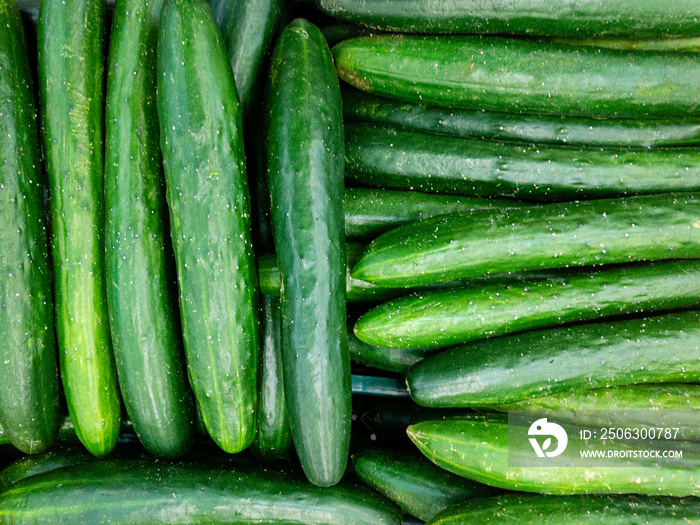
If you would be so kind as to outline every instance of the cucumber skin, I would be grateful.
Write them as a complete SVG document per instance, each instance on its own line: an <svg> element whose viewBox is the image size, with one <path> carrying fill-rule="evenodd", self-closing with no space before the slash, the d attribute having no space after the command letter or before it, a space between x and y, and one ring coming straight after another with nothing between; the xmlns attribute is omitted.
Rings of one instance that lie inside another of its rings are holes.
<svg viewBox="0 0 700 525"><path fill-rule="evenodd" d="M508 417L504 414L488 414L476 416L461 416L439 420L428 420L409 426L407 430L408 436L425 456L439 466L455 474L502 489L562 495L585 494L636 494L662 496L696 496L700 494L700 469L697 456L687 458L689 466L682 468L671 468L660 465L646 466L629 464L633 461L611 459L611 467L578 466L562 468L540 467L510 467L508 461ZM524 455L532 452L520 451Z"/></svg>
<svg viewBox="0 0 700 525"><path fill-rule="evenodd" d="M155 99L156 87L156 57L158 26L162 5L162 0L118 0L115 6L108 64L105 182L108 299L111 331L120 387L130 420L146 449L156 457L170 458L179 456L189 448L193 430L193 404L184 366L184 355L171 269L165 267L172 264L167 225L168 217L159 141L158 118Z"/></svg>
<svg viewBox="0 0 700 525"><path fill-rule="evenodd" d="M364 91L409 102L476 110L605 118L658 118L665 119L694 117L700 114L700 56L692 53L644 53L570 46L552 43L477 36L456 36L374 35L345 41L335 46L333 50L340 79Z"/></svg>
<svg viewBox="0 0 700 525"><path fill-rule="evenodd" d="M528 525L534 522L543 525L559 525L565 523L574 523L582 525L642 525L651 523L661 525L697 524L700 513L700 498L683 498L621 495L605 496L600 495L559 497L531 494L504 494L496 497L470 501L447 510L434 518L428 525L460 525L466 523L482 523L497 519L501 525Z"/></svg>
<svg viewBox="0 0 700 525"><path fill-rule="evenodd" d="M370 123L393 126L413 130L467 138L474 138L542 144L553 144L585 147L652 148L700 144L700 125L694 119L654 120L605 120L585 118L497 113L414 104L376 96L353 89L346 89L343 94L343 110L346 123ZM593 39L591 46L598 41Z"/></svg>
<svg viewBox="0 0 700 525"><path fill-rule="evenodd" d="M198 0L167 0L161 16L158 50L158 91L157 102L173 244L176 258L185 349L190 380L208 431L216 443L225 451L235 453L249 446L255 434L259 332L257 305L257 279L251 240L250 210L242 132L242 119L232 73L221 36L208 4Z"/></svg>
<svg viewBox="0 0 700 525"><path fill-rule="evenodd" d="M455 33L476 34L493 33L558 36L594 36L609 35L633 37L653 37L698 36L697 20L700 16L700 9L697 4L688 0L662 4L647 0L642 2L636 1L616 2L614 6L602 0L582 3L569 0L544 2L535 4L526 0L518 0L505 3L498 0L445 0L438 2L423 0L316 0L319 8L334 18L383 30L404 33L450 34Z"/></svg>
<svg viewBox="0 0 700 525"><path fill-rule="evenodd" d="M206 519L207 523L266 523L322 525L401 525L398 509L384 498L358 485L344 483L336 487L321 489L303 481L297 473L256 470L249 468L212 468L211 464L164 464L151 461L106 460L48 472L18 483L0 496L0 522L7 523L154 523L183 524L199 522ZM129 505L114 505L114 501L129 501ZM50 513L41 511L54 508Z"/></svg>
<svg viewBox="0 0 700 525"><path fill-rule="evenodd" d="M305 20L296 19L283 30L273 54L265 115L266 146L272 207L273 231L282 281L282 338L285 391L292 429L293 440L304 471L312 483L323 486L337 484L345 471L349 447L351 415L350 361L347 346L345 290L345 253L343 181L344 147L341 94L330 52L323 36L317 28ZM298 173L308 174L309 184L298 185Z"/></svg>
<svg viewBox="0 0 700 525"><path fill-rule="evenodd" d="M348 333L348 343L350 355L352 360L361 364L381 370L389 371L404 374L409 370L411 366L436 353L436 349L400 349L371 345L358 339L350 327Z"/></svg>
<svg viewBox="0 0 700 525"><path fill-rule="evenodd" d="M354 329L358 338L366 343L382 347L412 349L426 349L446 347L486 338L573 322L585 321L612 316L692 307L700 303L700 260L680 260L607 268L566 277L538 281L486 284L458 289L423 293L402 297L376 307L364 314L356 323Z"/></svg>
<svg viewBox="0 0 700 525"><path fill-rule="evenodd" d="M0 225L0 276L0 361L4 363L0 368L0 421L15 447L26 453L40 453L54 442L61 420L60 398L51 279L51 269L43 196L43 177L41 165L34 85L28 61L27 49L20 12L13 0L1 0L0 5L0 137Z"/></svg>
<svg viewBox="0 0 700 525"><path fill-rule="evenodd" d="M292 445L292 438L283 385L284 385L282 362L280 302L277 297L264 296L262 302L262 316L263 332L261 342L261 348L259 382L259 405L257 413L257 432L251 447L253 453L258 457L265 460L275 459L284 456Z"/></svg>
<svg viewBox="0 0 700 525"><path fill-rule="evenodd" d="M91 453L98 456L106 455L114 448L118 436L121 411L116 369L110 336L105 271L104 159L102 146L104 133L103 94L104 65L105 3L98 0L46 0L41 3L38 31L39 72L44 143L50 187L53 236L52 240L56 301L56 326L58 335L60 371L69 412L79 438Z"/></svg>
<svg viewBox="0 0 700 525"><path fill-rule="evenodd" d="M407 374L406 380L412 399L423 407L468 407L508 403L580 389L590 389L639 383L691 383L700 381L700 311L688 311L682 313L610 322L604 322L528 332L518 335L483 340L444 351L417 364Z"/></svg>
<svg viewBox="0 0 700 525"><path fill-rule="evenodd" d="M375 125L349 124L346 128L346 176L361 184L386 188L466 195L477 197L505 197L548 202L700 190L700 161L691 149L659 149L651 151L593 150L498 142L486 140L459 138Z"/></svg>
<svg viewBox="0 0 700 525"><path fill-rule="evenodd" d="M497 210L486 210L435 218L403 226L381 235L370 244L351 272L352 277L387 287L418 286L458 280L472 276L574 266L584 266L677 258L700 258L700 229L697 224L700 213L700 195L692 193L682 193L552 204Z"/></svg>
<svg viewBox="0 0 700 525"><path fill-rule="evenodd" d="M0 471L0 494L15 484L27 478L57 469L97 460L94 456L86 452L83 447L76 448L55 448L45 451L41 454L25 456L15 461Z"/></svg>
<svg viewBox="0 0 700 525"><path fill-rule="evenodd" d="M553 39L553 42L575 46L584 46L620 50L678 52L688 52L693 53L700 52L700 38L694 37L686 38L673 38L645 39L641 40L637 39L597 38L586 39L560 38Z"/></svg>

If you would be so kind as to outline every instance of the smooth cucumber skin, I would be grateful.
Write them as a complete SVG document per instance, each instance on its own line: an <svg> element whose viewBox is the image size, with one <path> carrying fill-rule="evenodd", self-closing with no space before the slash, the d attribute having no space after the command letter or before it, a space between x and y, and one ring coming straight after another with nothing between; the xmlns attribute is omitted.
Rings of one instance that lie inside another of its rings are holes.
<svg viewBox="0 0 700 525"><path fill-rule="evenodd" d="M262 459L268 460L283 457L292 445L292 438L288 412L285 399L282 362L280 301L278 297L264 296L262 302L262 320L263 330L261 342L259 383L259 405L257 413L257 432L251 447L253 453Z"/></svg>
<svg viewBox="0 0 700 525"><path fill-rule="evenodd" d="M503 489L561 495L586 494L636 494L683 497L700 495L700 446L688 444L688 448L684 450L682 465L649 464L649 460L633 460L610 458L610 466L574 466L562 468L542 467L509 467L508 432L508 417L504 414L487 414L423 421L407 427L408 436L425 456L440 467L469 479ZM511 462L518 462L518 456L530 455L533 451L517 450L511 452Z"/></svg>
<svg viewBox="0 0 700 525"><path fill-rule="evenodd" d="M579 389L590 389L639 383L692 383L700 380L700 311L688 311L645 318L601 322L528 332L522 334L484 340L452 348L422 361L409 370L406 380L412 399L422 406L435 407L467 407L507 403Z"/></svg>
<svg viewBox="0 0 700 525"><path fill-rule="evenodd" d="M618 315L693 307L700 303L700 261L694 260L668 261L628 266L615 266L548 280L487 284L410 295L379 305L363 315L355 324L355 333L359 339L372 345L395 348L438 348L511 333Z"/></svg>
<svg viewBox="0 0 700 525"><path fill-rule="evenodd" d="M26 453L40 453L54 442L61 420L60 399L51 280L51 267L43 198L43 177L40 156L34 88L20 12L13 0L0 0L0 138L0 269L0 368L0 423L16 448Z"/></svg>
<svg viewBox="0 0 700 525"><path fill-rule="evenodd" d="M232 523L249 524L253 523L315 525L401 525L400 512L391 502L361 486L345 482L333 488L319 488L305 481L299 473L228 466L221 468L210 464L156 463L151 460L107 460L53 471L19 482L0 496L0 523L14 524L31 523L149 524Z"/></svg>
<svg viewBox="0 0 700 525"><path fill-rule="evenodd" d="M700 199L697 193L681 193L528 206L520 208L483 210L434 218L400 227L381 235L370 244L351 272L353 278L388 287L418 286L458 280L478 275L642 261L700 257Z"/></svg>
<svg viewBox="0 0 700 525"><path fill-rule="evenodd" d="M345 470L349 448L351 413L350 359L347 347L345 288L346 284L343 181L344 147L341 94L330 52L323 36L314 25L298 18L283 29L273 54L265 115L265 149L267 153L274 240L277 249L282 286L282 339L285 391L292 429L293 441L305 473L312 483L323 486L337 484Z"/></svg>
<svg viewBox="0 0 700 525"><path fill-rule="evenodd" d="M496 523L504 525L522 525L536 523L543 525L559 525L567 523L585 525L675 525L700 523L700 498L683 498L623 495L604 496L600 495L586 495L561 497L544 495L514 494L504 494L495 497L469 501L444 511L427 524L430 525L462 525L466 523Z"/></svg>
<svg viewBox="0 0 700 525"><path fill-rule="evenodd" d="M510 143L444 136L375 125L349 124L346 128L346 171L349 178L362 184L386 188L466 195L477 197L507 197L544 202L573 200L700 190L700 162L692 149L658 149L651 151L599 150L565 148L554 146Z"/></svg>
<svg viewBox="0 0 700 525"><path fill-rule="evenodd" d="M348 345L351 358L354 361L377 369L400 373L406 373L411 366L434 354L438 350L432 349L400 349L371 345L362 341L356 336L351 328L348 329Z"/></svg>
<svg viewBox="0 0 700 525"><path fill-rule="evenodd" d="M530 35L591 36L607 35L641 37L698 36L697 20L700 15L700 7L689 0L660 3L649 0L639 1L627 0L615 2L614 6L604 0L577 2L573 0L554 0L536 3L526 0L504 1L494 0L443 0L438 2L429 0L317 0L317 4L324 12L338 19L383 30L404 33L449 34L473 34L496 33Z"/></svg>
<svg viewBox="0 0 700 525"><path fill-rule="evenodd" d="M375 35L345 41L333 47L339 78L364 91L409 102L476 110L605 118L686 118L700 115L700 56L690 53L637 52L569 46L562 44L476 36Z"/></svg>
<svg viewBox="0 0 700 525"><path fill-rule="evenodd" d="M232 72L221 36L208 4L201 0L167 1L163 7L158 44L158 86L157 103L173 245L175 253L180 295L180 308L189 377L209 434L224 451L234 453L245 449L254 439L257 402L259 327L257 308L257 278L251 238L250 207L242 132L242 119Z"/></svg>
<svg viewBox="0 0 700 525"><path fill-rule="evenodd" d="M688 37L686 38L633 39L607 38L597 38L581 39L567 38L557 38L553 39L554 42L576 46L584 46L619 50L688 52L693 53L700 51L700 38L694 37Z"/></svg>
<svg viewBox="0 0 700 525"><path fill-rule="evenodd" d="M695 119L654 120L636 119L600 119L537 115L526 115L447 108L412 103L376 96L353 89L346 89L343 94L343 108L345 121L355 123L371 123L393 126L411 130L468 138L475 138L541 144L553 144L585 147L630 148L651 148L700 144L700 125ZM610 41L609 46L623 41ZM589 45L594 45L598 40L591 40Z"/></svg>
<svg viewBox="0 0 700 525"><path fill-rule="evenodd" d="M53 448L42 453L34 455L27 455L15 461L0 471L0 493L4 492L12 485L25 479L46 472L57 469L97 460L94 456L86 452L84 448L73 447L71 448Z"/></svg>
<svg viewBox="0 0 700 525"><path fill-rule="evenodd" d="M173 264L167 226L168 216L159 141L158 117L156 106L156 56L158 29L162 0L119 0L115 7L108 64L105 182L108 299L111 331L121 392L130 418L144 446L156 457L176 457L188 450L193 430L193 407L190 389L186 376L176 296L171 277L174 271L166 267Z"/></svg>
<svg viewBox="0 0 700 525"><path fill-rule="evenodd" d="M470 499L488 497L497 493L498 489L464 479L436 466L423 457L403 453L386 449L368 449L353 455L352 460L355 474L367 485L392 500L404 511L423 520L428 521L445 509Z"/></svg>
<svg viewBox="0 0 700 525"><path fill-rule="evenodd" d="M90 452L99 457L108 454L116 444L121 413L117 376L109 328L105 266L104 157L103 153L104 119L103 88L105 52L105 3L98 0L47 0L41 2L38 36L40 87L44 144L50 188L53 258L56 301L56 317L61 375L68 408L79 438Z"/></svg>

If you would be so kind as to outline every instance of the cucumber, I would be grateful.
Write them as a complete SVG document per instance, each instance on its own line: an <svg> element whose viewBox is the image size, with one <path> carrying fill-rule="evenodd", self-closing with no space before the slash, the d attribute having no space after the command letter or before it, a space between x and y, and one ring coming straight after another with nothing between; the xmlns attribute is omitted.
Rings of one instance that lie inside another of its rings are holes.
<svg viewBox="0 0 700 525"><path fill-rule="evenodd" d="M590 389L639 383L680 382L700 382L700 310L644 318L593 323L553 329L527 332L519 335L488 339L450 349L420 362L408 372L406 379L412 398L420 405L431 407L464 407L508 403L580 389Z"/></svg>
<svg viewBox="0 0 700 525"><path fill-rule="evenodd" d="M578 39L557 38L553 39L554 42L576 46L584 46L620 50L679 52L700 52L700 38L694 37L688 37L686 38L671 38L649 39L640 40L636 39L602 38Z"/></svg>
<svg viewBox="0 0 700 525"><path fill-rule="evenodd" d="M34 84L29 66L26 43L20 12L13 0L0 0L0 144L0 276L0 363L0 423L15 447L26 453L39 453L51 446L55 439L61 419L60 396L57 364L50 260L43 197L43 178L40 156Z"/></svg>
<svg viewBox="0 0 700 525"><path fill-rule="evenodd" d="M346 174L352 180L365 185L440 193L448 193L481 197L508 197L547 202L611 197L639 194L649 194L700 190L700 161L691 149L658 149L651 151L593 150L497 142L486 140L458 138L374 125L352 124L346 126Z"/></svg>
<svg viewBox="0 0 700 525"><path fill-rule="evenodd" d="M56 316L61 376L69 412L79 438L90 452L99 457L108 454L116 444L121 412L116 370L109 329L105 267L104 159L102 146L104 131L104 107L103 103L105 4L98 0L47 0L41 2L38 31L39 71L44 144L50 188L53 236L52 241L56 296Z"/></svg>
<svg viewBox="0 0 700 525"><path fill-rule="evenodd" d="M553 0L535 3L525 0L516 0L505 3L498 0L445 0L438 2L427 0L317 0L318 7L331 16L346 21L388 31L437 34L464 33L469 34L498 33L532 35L585 35L590 36L611 35L634 37L664 37L687 35L698 36L697 20L700 16L700 7L689 0L683 0L660 4L656 2L627 0L615 2L614 6L603 0L580 2L568 0Z"/></svg>
<svg viewBox="0 0 700 525"><path fill-rule="evenodd" d="M610 458L609 466L569 466L565 468L539 467L513 467L509 464L518 464L517 458L534 455L532 450L516 447L508 451L508 417L504 414L485 414L424 421L410 426L407 430L409 437L425 456L439 466L451 472L475 481L503 489L561 495L582 494L642 494L660 496L700 496L700 444L689 444L683 451L682 462L652 464L647 460L632 458Z"/></svg>
<svg viewBox="0 0 700 525"><path fill-rule="evenodd" d="M693 307L700 303L700 260L683 260L634 265L615 266L590 272L580 272L571 276L531 282L484 284L464 288L416 294L396 299L376 307L366 313L356 322L354 330L358 338L368 344L383 347L411 349L425 349L446 347L495 336L558 325L562 323L583 321L618 315Z"/></svg>
<svg viewBox="0 0 700 525"><path fill-rule="evenodd" d="M162 0L118 0L115 7L108 65L105 178L107 273L110 322L120 387L127 410L136 432L147 450L156 457L177 457L188 449L193 431L193 404L185 371L176 293L171 282L171 246L168 240L167 211L159 142L158 116L155 103L158 24L162 6Z"/></svg>
<svg viewBox="0 0 700 525"><path fill-rule="evenodd" d="M511 114L447 108L410 103L376 96L353 89L346 89L343 94L344 121L355 123L363 122L399 127L411 130L468 138L492 139L505 141L576 146L587 148L599 147L614 148L652 148L673 146L696 145L700 143L700 125L696 119L650 120L606 120L586 118Z"/></svg>
<svg viewBox="0 0 700 525"><path fill-rule="evenodd" d="M588 495L563 497L529 494L504 494L495 497L469 501L446 510L429 522L429 525L460 525L466 523L482 523L494 520L503 525L522 525L536 523L543 525L559 525L565 523L575 523L581 525L641 525L646 524L665 525L700 524L700 498L683 498L624 495L605 496L601 495Z"/></svg>
<svg viewBox="0 0 700 525"><path fill-rule="evenodd" d="M54 448L39 454L25 456L15 461L0 471L0 493L4 492L14 484L30 477L61 468L97 460L94 456L86 452L83 447L69 447L67 448Z"/></svg>
<svg viewBox="0 0 700 525"><path fill-rule="evenodd" d="M262 317L263 331L261 343L260 369L259 376L259 404L257 414L257 432L251 447L254 454L262 459L268 460L284 456L290 447L292 439L288 413L284 394L282 360L280 304L279 299L264 295L262 302Z"/></svg>
<svg viewBox="0 0 700 525"><path fill-rule="evenodd" d="M326 525L401 524L398 509L389 501L365 488L346 482L334 488L318 488L305 481L295 472L232 467L218 468L209 464L157 463L150 460L107 460L58 470L35 476L16 484L0 496L0 521L16 523L144 523L182 524L205 521L209 523L246 523Z"/></svg>
<svg viewBox="0 0 700 525"><path fill-rule="evenodd" d="M429 219L397 228L380 236L370 244L350 273L353 278L388 287L418 286L465 279L471 276L535 270L653 260L700 257L700 199L698 194L685 193L551 204L518 208L484 210Z"/></svg>
<svg viewBox="0 0 700 525"><path fill-rule="evenodd" d="M332 23L321 28L321 30L329 46L331 47L340 42L351 38L355 38L360 36L364 36L374 33L365 27L354 24L346 23Z"/></svg>
<svg viewBox="0 0 700 525"><path fill-rule="evenodd" d="M348 331L348 343L350 355L352 360L367 366L382 370L405 374L411 366L434 354L438 350L432 349L400 349L385 347L380 347L368 344L360 340L350 328Z"/></svg>
<svg viewBox="0 0 700 525"><path fill-rule="evenodd" d="M242 132L242 119L232 72L221 35L208 4L201 0L167 0L162 11L158 47L158 80L157 103L173 245L176 259L185 350L190 380L208 432L225 452L238 452L248 447L254 438L256 417L259 331L257 307L257 277L251 239L250 207Z"/></svg>
<svg viewBox="0 0 700 525"><path fill-rule="evenodd" d="M285 391L290 418L294 445L305 473L312 483L323 486L333 485L339 481L346 467L349 448L351 413L350 361L347 346L345 289L345 252L343 178L344 147L341 94L330 52L323 36L314 25L304 19L296 19L282 31L273 55L264 116L265 142L272 207L272 225L283 290L281 301L283 363Z"/></svg>
<svg viewBox="0 0 700 525"><path fill-rule="evenodd" d="M375 35L345 41L333 47L339 78L364 91L410 102L467 109L505 112L596 117L684 119L700 115L700 56L692 53L644 53L570 46L555 43L476 36Z"/></svg>
<svg viewBox="0 0 700 525"><path fill-rule="evenodd" d="M406 512L427 522L444 509L470 499L487 497L495 494L499 491L488 486L470 481L450 473L436 466L423 457L416 456L385 449L370 449L358 453L352 456L352 463L356 474L367 485L390 499Z"/></svg>

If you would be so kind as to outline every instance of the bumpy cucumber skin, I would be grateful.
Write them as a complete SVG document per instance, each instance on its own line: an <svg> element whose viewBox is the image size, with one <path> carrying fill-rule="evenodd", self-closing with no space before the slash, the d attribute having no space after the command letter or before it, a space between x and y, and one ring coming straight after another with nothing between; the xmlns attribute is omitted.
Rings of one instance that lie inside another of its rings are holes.
<svg viewBox="0 0 700 525"><path fill-rule="evenodd" d="M522 113L597 117L685 119L700 114L700 55L691 53L645 53L569 46L562 44L477 36L455 36L378 35L343 41L333 49L340 78L363 91L410 102L469 109Z"/></svg>
<svg viewBox="0 0 700 525"><path fill-rule="evenodd" d="M116 444L121 413L117 376L109 329L105 267L104 157L103 153L104 117L103 92L104 64L105 2L98 0L46 0L41 3L38 32L39 72L44 143L50 187L53 236L53 257L56 293L56 315L61 375L68 408L79 438L90 452L99 457L108 454Z"/></svg>
<svg viewBox="0 0 700 525"><path fill-rule="evenodd" d="M351 412L350 358L347 347L345 281L345 251L343 181L344 147L341 94L330 52L323 36L317 28L303 19L296 19L283 30L273 54L265 115L266 145L272 206L273 230L282 283L282 335L285 393L290 416L294 445L306 474L314 484L325 486L339 482L346 467L349 447Z"/></svg>
<svg viewBox="0 0 700 525"><path fill-rule="evenodd" d="M15 447L26 453L39 453L49 447L55 439L61 419L50 261L42 188L43 177L40 156L34 84L29 66L26 44L20 12L13 0L1 0L0 5L0 137L0 267L0 378L0 421Z"/></svg>
<svg viewBox="0 0 700 525"><path fill-rule="evenodd" d="M208 4L199 0L167 0L163 8L158 45L158 91L157 102L173 245L176 258L184 341L190 380L208 431L216 443L227 452L239 452L251 444L255 433L259 333L257 303L257 277L251 239L250 209L242 131L242 120L232 72L221 36Z"/></svg>
<svg viewBox="0 0 700 525"><path fill-rule="evenodd" d="M105 179L108 299L111 329L120 387L127 410L136 432L148 451L156 457L177 457L188 449L193 431L193 407L190 389L185 372L176 295L168 266L172 264L167 225L168 217L159 141L158 117L156 106L156 57L158 26L162 5L162 0L118 0L115 7L108 65Z"/></svg>
<svg viewBox="0 0 700 525"><path fill-rule="evenodd" d="M700 194L683 193L551 204L508 209L484 210L435 218L399 227L380 236L370 244L350 273L355 278L388 287L417 286L464 279L472 276L543 269L680 258L700 258Z"/></svg>
<svg viewBox="0 0 700 525"><path fill-rule="evenodd" d="M624 495L605 496L601 495L558 497L531 494L505 494L495 497L469 501L446 510L434 518L428 525L462 525L466 523L487 523L491 521L505 525L529 525L533 523L544 525L560 525L566 523L585 525L665 525L698 524L700 512L700 498L684 498Z"/></svg>
<svg viewBox="0 0 700 525"><path fill-rule="evenodd" d="M349 178L362 184L380 187L485 197L509 197L544 202L573 200L700 190L700 161L691 149L659 149L652 151L590 150L541 145L506 143L487 140L467 139L374 125L351 124L346 126L346 171Z"/></svg>
<svg viewBox="0 0 700 525"><path fill-rule="evenodd" d="M406 379L412 398L420 405L431 407L464 407L516 402L532 397L544 396L579 389L589 389L638 383L683 382L693 383L700 380L700 311L689 311L646 318L593 323L568 327L526 332L522 334L484 340L453 348L421 361L408 372Z"/></svg>
<svg viewBox="0 0 700 525"><path fill-rule="evenodd" d="M243 466L239 468L213 468L211 464L156 463L151 460L107 460L58 470L35 476L16 484L0 496L0 520L4 523L57 523L188 524L204 521L211 523L251 523L317 525L401 525L400 512L391 502L361 486L345 482L335 487L322 489L307 483L297 472L266 470Z"/></svg>
<svg viewBox="0 0 700 525"><path fill-rule="evenodd" d="M652 0L636 1L631 0L619 1L612 5L604 0L577 2L573 0L558 0L536 3L525 0L518 0L506 2L495 0L443 0L439 2L424 0L317 0L317 5L332 17L377 29L405 33L450 34L455 33L474 34L495 33L533 35L588 36L614 35L618 36L667 38L675 36L698 36L697 20L700 16L700 7L690 0L667 3L659 3Z"/></svg>
<svg viewBox="0 0 700 525"><path fill-rule="evenodd" d="M696 119L652 120L631 120L627 119L607 120L557 116L525 115L446 108L416 104L376 96L353 89L346 89L343 94L343 109L345 122L363 122L394 126L419 131L469 138L477 138L540 144L554 144L586 147L645 148L690 145L700 144L700 126ZM590 45L599 42L593 39Z"/></svg>
<svg viewBox="0 0 700 525"><path fill-rule="evenodd" d="M262 302L262 315L263 332L261 342L259 384L259 405L257 415L257 432L251 447L253 453L262 459L268 460L283 457L292 444L292 437L284 391L281 338L281 323L280 302L278 298L264 295Z"/></svg>

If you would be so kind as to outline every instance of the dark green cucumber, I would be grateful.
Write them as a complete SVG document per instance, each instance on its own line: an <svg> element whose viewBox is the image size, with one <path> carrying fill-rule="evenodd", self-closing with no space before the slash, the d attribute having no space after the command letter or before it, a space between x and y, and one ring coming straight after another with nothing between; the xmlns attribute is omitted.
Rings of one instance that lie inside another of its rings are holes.
<svg viewBox="0 0 700 525"><path fill-rule="evenodd" d="M399 298L376 307L363 315L355 324L354 331L359 339L371 345L394 348L417 349L440 348L495 336L558 325L562 323L584 321L617 315L692 307L700 303L700 260L682 260L606 268L590 272L582 272L566 277L538 281L488 284L416 294Z"/></svg>
<svg viewBox="0 0 700 525"><path fill-rule="evenodd" d="M57 469L97 460L94 456L86 452L83 447L69 447L67 448L55 448L36 455L30 455L22 457L0 471L0 494L10 487L10 486L27 478Z"/></svg>
<svg viewBox="0 0 700 525"><path fill-rule="evenodd" d="M332 23L332 24L322 27L321 30L329 46L331 47L342 41L349 39L372 34L372 31L362 26L349 23Z"/></svg>
<svg viewBox="0 0 700 525"><path fill-rule="evenodd" d="M700 52L700 38L694 37L688 37L686 38L675 38L643 39L595 38L586 39L558 38L552 40L556 42L576 46L584 46L620 50L650 51L677 52Z"/></svg>
<svg viewBox="0 0 700 525"><path fill-rule="evenodd" d="M348 334L348 344L350 355L352 360L367 366L383 370L400 373L406 373L410 367L435 353L436 349L400 349L385 347L380 347L368 344L359 339L349 327Z"/></svg>
<svg viewBox="0 0 700 525"><path fill-rule="evenodd" d="M688 311L647 318L602 322L528 332L518 335L489 339L453 348L421 361L408 372L406 379L412 397L419 405L431 407L455 407L478 406L507 403L579 389L590 389L639 383L680 382L700 382L700 311Z"/></svg>
<svg viewBox="0 0 700 525"><path fill-rule="evenodd" d="M385 449L369 449L353 455L352 460L354 471L365 484L392 500L404 511L425 521L429 520L442 511L447 508L470 499L487 497L496 494L498 490L488 486L470 481L450 473L436 466L423 457L410 455Z"/></svg>
<svg viewBox="0 0 700 525"><path fill-rule="evenodd" d="M351 411L350 361L347 346L345 282L345 253L343 175L344 149L341 94L330 52L323 36L314 25L302 19L296 19L283 30L273 54L265 115L266 147L272 206L272 222L282 284L282 339L285 391L292 429L293 441L305 473L313 484L327 486L337 483L345 471L349 447Z"/></svg>
<svg viewBox="0 0 700 525"><path fill-rule="evenodd" d="M578 199L605 198L638 194L650 194L700 190L700 161L691 149L658 149L649 151L593 150L519 144L444 136L377 125L349 124L346 128L346 173L349 178L362 184L387 188L488 197L510 197L539 201L561 201Z"/></svg>
<svg viewBox="0 0 700 525"><path fill-rule="evenodd" d="M251 241L250 209L242 131L242 119L232 72L221 36L208 4L201 0L167 0L162 12L158 45L158 91L157 102L173 244L176 258L184 341L190 380L208 431L216 443L226 452L238 452L249 446L254 437L256 416L259 327L257 315L257 279Z"/></svg>
<svg viewBox="0 0 700 525"><path fill-rule="evenodd" d="M622 0L612 5L604 0L577 2L570 0L550 0L533 4L527 0L515 0L504 3L498 0L445 0L438 2L427 0L317 0L317 4L324 12L338 19L388 31L407 33L452 34L474 34L495 33L533 35L593 36L610 35L634 37L646 37L697 36L700 32L696 23L700 15L700 7L690 0L659 3L652 0Z"/></svg>
<svg viewBox="0 0 700 525"><path fill-rule="evenodd" d="M39 71L44 142L51 198L53 258L56 293L56 325L58 336L61 375L68 408L79 438L90 452L99 456L108 454L116 443L121 412L116 370L109 329L105 267L104 157L103 153L104 119L103 91L104 65L105 2L98 0L42 0L38 31Z"/></svg>
<svg viewBox="0 0 700 525"><path fill-rule="evenodd" d="M505 494L495 497L469 501L446 510L429 522L429 525L462 525L466 523L484 523L496 519L500 525L528 525L535 523L542 525L559 525L567 523L581 525L675 525L700 523L700 498L683 498L624 495L586 495L562 497L530 494Z"/></svg>
<svg viewBox="0 0 700 525"><path fill-rule="evenodd" d="M0 138L0 255L0 364L0 421L14 446L26 453L38 453L49 447L55 439L61 419L50 261L43 197L43 177L40 156L34 84L29 66L26 44L20 12L13 0L0 0Z"/></svg>
<svg viewBox="0 0 700 525"><path fill-rule="evenodd" d="M345 122L366 122L393 126L420 131L469 138L476 138L542 144L553 144L586 147L639 148L651 148L700 144L700 125L696 119L652 120L633 120L612 119L606 120L586 118L511 114L458 109L414 104L376 96L353 89L349 89L343 92L343 109Z"/></svg>
<svg viewBox="0 0 700 525"><path fill-rule="evenodd" d="M377 35L344 41L334 47L334 54L340 78L363 91L411 102L468 109L506 112L597 117L684 119L700 115L700 56L692 53L647 53L578 47L545 42L474 36L453 36Z"/></svg>
<svg viewBox="0 0 700 525"><path fill-rule="evenodd" d="M387 287L417 286L458 280L477 275L641 261L700 257L700 195L685 193L551 204L518 208L483 210L435 218L399 227L380 236L370 244L351 272L352 277Z"/></svg>
<svg viewBox="0 0 700 525"><path fill-rule="evenodd" d="M158 117L156 107L156 57L158 26L162 5L162 0L118 0L115 7L108 65L105 179L108 298L111 330L121 392L130 418L136 431L147 450L157 457L176 457L188 449L193 429L193 405L185 371L176 295L167 266L171 263L167 224L168 220L159 142Z"/></svg>
<svg viewBox="0 0 700 525"><path fill-rule="evenodd" d="M259 390L259 404L257 414L257 432L251 447L254 454L263 459L274 459L283 456L291 446L292 439L288 413L284 393L282 359L280 306L279 298L264 296L262 302L262 320L263 330L260 355Z"/></svg>
<svg viewBox="0 0 700 525"><path fill-rule="evenodd" d="M247 523L325 525L401 525L399 510L389 501L364 487L346 482L331 488L318 488L307 482L296 472L256 469L249 467L214 467L210 464L157 463L150 460L107 460L62 469L35 476L14 485L0 496L0 523L144 523L183 524L199 522L216 523Z"/></svg>

